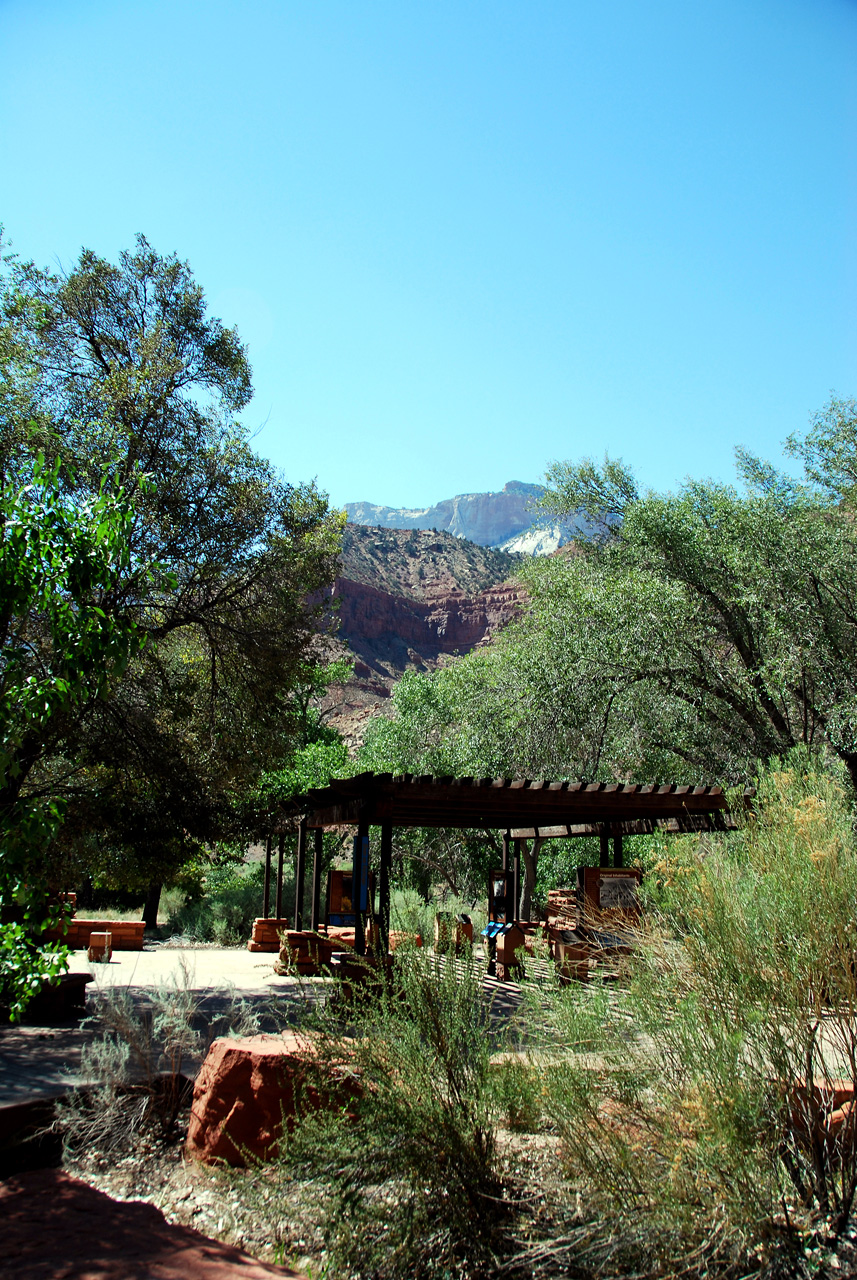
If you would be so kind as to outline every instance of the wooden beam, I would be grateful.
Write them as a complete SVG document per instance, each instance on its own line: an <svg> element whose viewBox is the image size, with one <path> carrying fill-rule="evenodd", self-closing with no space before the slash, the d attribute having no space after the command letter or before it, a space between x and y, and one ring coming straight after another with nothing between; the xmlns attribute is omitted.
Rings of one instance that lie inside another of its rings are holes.
<svg viewBox="0 0 857 1280"><path fill-rule="evenodd" d="M269 834L266 839L265 866L263 896L263 907L262 914L264 918L270 917L270 893L272 838Z"/></svg>
<svg viewBox="0 0 857 1280"><path fill-rule="evenodd" d="M303 905L305 881L306 843L307 828L306 819L302 818L298 830L295 887L295 912L294 917L295 929L299 931L303 929Z"/></svg>
<svg viewBox="0 0 857 1280"><path fill-rule="evenodd" d="M278 840L278 856L276 882L276 908L275 915L278 920L283 919L282 899L283 879L284 846L285 836L280 832Z"/></svg>
<svg viewBox="0 0 857 1280"><path fill-rule="evenodd" d="M502 869L504 872L508 871L509 865L509 848L511 836L510 830L507 829L504 833L502 840Z"/></svg>
<svg viewBox="0 0 857 1280"><path fill-rule="evenodd" d="M278 829L293 829L301 813L305 813L310 827L328 829L357 825L361 817L374 826L390 820L395 828L444 827L523 832L565 826L577 828L608 824L613 831L621 824L627 834L629 823L677 822L681 826L694 820L713 822L718 811L726 810L726 798L721 788L672 784L630 784L532 781L525 779L458 779L364 774L350 779L334 779L326 788L310 790L304 798L280 809Z"/></svg>
<svg viewBox="0 0 857 1280"><path fill-rule="evenodd" d="M321 873L323 852L323 831L318 827L314 832L314 845L312 879L311 912L311 928L314 933L319 929Z"/></svg>
<svg viewBox="0 0 857 1280"><path fill-rule="evenodd" d="M613 841L613 863L614 867L623 867L623 841L622 832L614 834Z"/></svg>
<svg viewBox="0 0 857 1280"><path fill-rule="evenodd" d="M366 949L364 912L361 908L361 889L364 875L364 857L368 861L368 847L364 850L364 841L368 841L369 825L368 817L362 816L358 824L358 831L354 841L354 849L352 869L352 898L355 920L355 953L364 956ZM368 865L365 869L368 872Z"/></svg>
<svg viewBox="0 0 857 1280"><path fill-rule="evenodd" d="M514 840L513 873L512 916L514 922L518 921L520 913L520 843Z"/></svg>
<svg viewBox="0 0 857 1280"><path fill-rule="evenodd" d="M599 866L606 867L610 866L609 837L606 826L602 826L599 832Z"/></svg>
<svg viewBox="0 0 857 1280"><path fill-rule="evenodd" d="M392 849L393 827L392 822L388 821L381 825L381 834L379 888L379 913L380 947L381 955L386 955L389 947L390 913L390 875L392 860Z"/></svg>

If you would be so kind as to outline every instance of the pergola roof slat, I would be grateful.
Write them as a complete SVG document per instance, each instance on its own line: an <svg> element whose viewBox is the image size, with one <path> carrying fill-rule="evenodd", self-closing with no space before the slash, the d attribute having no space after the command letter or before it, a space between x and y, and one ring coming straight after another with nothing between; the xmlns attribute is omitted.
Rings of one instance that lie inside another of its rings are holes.
<svg viewBox="0 0 857 1280"><path fill-rule="evenodd" d="M535 834L595 834L606 829L615 834L660 830L701 830L723 825L727 799L720 786L534 780L519 778L459 778L364 773L347 779L332 779L327 787L313 790L280 809L281 822L290 825L298 815L306 817L310 828L350 825L361 820L370 824L390 822L397 827L430 827L511 829L518 839Z"/></svg>

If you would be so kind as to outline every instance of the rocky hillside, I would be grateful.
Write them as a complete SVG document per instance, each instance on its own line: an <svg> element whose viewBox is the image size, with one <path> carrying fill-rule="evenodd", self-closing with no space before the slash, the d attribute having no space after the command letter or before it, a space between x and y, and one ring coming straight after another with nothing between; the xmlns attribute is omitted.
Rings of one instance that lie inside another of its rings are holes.
<svg viewBox="0 0 857 1280"><path fill-rule="evenodd" d="M354 524L397 529L436 530L447 532L483 547L496 546L531 528L534 520L533 502L543 491L542 486L510 480L501 491L458 495L425 509L399 509L362 502L346 503L345 508L349 522Z"/></svg>
<svg viewBox="0 0 857 1280"><path fill-rule="evenodd" d="M432 530L373 528L358 524L350 524L344 529L340 576L356 583L362 583L390 593L420 599L443 590L456 590L472 594L504 581L514 575L521 559L510 553L479 545L448 533Z"/></svg>
<svg viewBox="0 0 857 1280"><path fill-rule="evenodd" d="M520 563L520 557L474 544L446 532L386 529L351 524L345 529L340 574L330 593L339 600L340 629L337 650L347 646L355 660L355 675L344 690L337 690L329 706L329 718L353 743L360 738L366 721L388 699L396 681L408 670L430 671L456 653L465 653L485 642L515 615L524 596L521 586L508 581Z"/></svg>

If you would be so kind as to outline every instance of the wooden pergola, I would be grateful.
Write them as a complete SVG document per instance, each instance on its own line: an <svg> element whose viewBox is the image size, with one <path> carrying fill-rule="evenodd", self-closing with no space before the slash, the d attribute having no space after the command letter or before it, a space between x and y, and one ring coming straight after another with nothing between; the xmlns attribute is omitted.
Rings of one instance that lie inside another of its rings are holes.
<svg viewBox="0 0 857 1280"><path fill-rule="evenodd" d="M355 854L355 871L368 872L368 862L361 867L359 857L369 858L368 828L380 825L379 888L379 926L384 950L389 936L390 880L394 828L434 828L477 829L502 833L503 871L508 870L511 849L515 866L514 884L519 880L518 840L599 836L601 866L610 866L610 841L613 846L613 866L622 866L622 837L636 834L703 832L734 827L723 789L718 786L562 782L503 778L484 779L367 773L343 779L332 779L327 787L312 790L279 809L274 830L298 830L295 929L303 929L303 904L308 832L314 831L310 928L318 930L321 899L322 837L325 830L355 827L360 852ZM365 926L360 910L356 910L355 947L362 952ZM282 841L277 896L281 899Z"/></svg>

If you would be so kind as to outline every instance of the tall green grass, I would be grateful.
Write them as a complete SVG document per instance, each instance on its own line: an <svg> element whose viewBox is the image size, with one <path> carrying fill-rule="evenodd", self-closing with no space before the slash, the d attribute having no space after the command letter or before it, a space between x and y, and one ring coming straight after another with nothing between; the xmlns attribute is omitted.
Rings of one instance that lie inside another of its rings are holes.
<svg viewBox="0 0 857 1280"><path fill-rule="evenodd" d="M166 928L168 934L183 936L194 942L212 942L224 946L238 945L250 939L254 919L262 914L264 874L264 864L258 863L248 866L213 867L206 872L200 896L189 899L170 913ZM284 912L293 912L294 891L293 877L284 883ZM274 892L272 875L271 906L273 911Z"/></svg>

